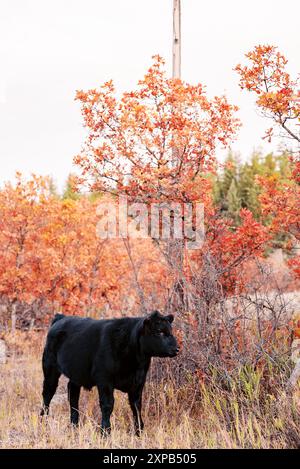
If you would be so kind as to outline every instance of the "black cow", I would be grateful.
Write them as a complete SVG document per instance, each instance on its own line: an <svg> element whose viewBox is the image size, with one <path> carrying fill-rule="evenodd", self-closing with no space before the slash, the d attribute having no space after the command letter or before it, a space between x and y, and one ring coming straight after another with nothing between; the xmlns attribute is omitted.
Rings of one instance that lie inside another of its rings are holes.
<svg viewBox="0 0 300 469"><path fill-rule="evenodd" d="M59 378L62 373L69 378L68 391L72 424L77 425L79 418L78 404L81 386L89 390L97 385L102 416L101 428L104 433L110 433L110 417L113 410L114 400L114 388L127 393L134 420L135 431L138 435L144 426L141 416L141 401L143 388L152 357L175 357L179 350L176 340L172 333L171 323L175 319L173 315L164 316L155 310L151 315L144 317L101 320L56 314L49 330L42 360L44 374L43 393L43 407L40 415L48 414L50 402L57 388Z"/></svg>

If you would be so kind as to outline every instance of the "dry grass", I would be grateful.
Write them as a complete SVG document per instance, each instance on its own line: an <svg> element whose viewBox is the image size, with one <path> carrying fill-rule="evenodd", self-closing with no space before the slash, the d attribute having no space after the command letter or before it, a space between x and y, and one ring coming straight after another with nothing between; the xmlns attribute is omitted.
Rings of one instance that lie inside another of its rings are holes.
<svg viewBox="0 0 300 469"><path fill-rule="evenodd" d="M112 419L112 435L104 440L101 436L97 426L100 420L97 392L82 392L80 404L81 422L79 429L70 428L65 378L61 378L58 390L51 404L49 417L41 421L39 417L41 398L42 375L40 360L41 348L40 343L34 350L30 350L30 340L26 341L22 353L12 338L8 338L10 346L14 345L7 363L0 366L1 377L0 386L0 448L213 448L287 448L299 447L300 441L298 433L300 419L297 392L292 396L288 396L283 392L284 376L278 378L278 371L271 370L269 374L268 387L261 372L241 370L225 389L220 387L220 380L216 374L206 386L202 385L191 375L185 387L178 388L170 381L158 384L148 382L145 389L143 413L145 424L145 430L142 437L138 438L133 434L131 416L125 394L116 392L115 407ZM276 377L276 382L271 390L267 391L270 387Z"/></svg>

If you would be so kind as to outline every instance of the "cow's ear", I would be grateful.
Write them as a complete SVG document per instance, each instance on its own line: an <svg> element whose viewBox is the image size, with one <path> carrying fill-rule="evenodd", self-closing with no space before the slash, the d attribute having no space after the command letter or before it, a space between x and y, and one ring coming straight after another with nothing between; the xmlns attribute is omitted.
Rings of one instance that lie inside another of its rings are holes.
<svg viewBox="0 0 300 469"><path fill-rule="evenodd" d="M150 318L152 320L157 320L160 316L160 315L159 311L156 310L152 312Z"/></svg>
<svg viewBox="0 0 300 469"><path fill-rule="evenodd" d="M168 314L170 315L166 316L166 318L171 324L174 320L174 315L172 314Z"/></svg>

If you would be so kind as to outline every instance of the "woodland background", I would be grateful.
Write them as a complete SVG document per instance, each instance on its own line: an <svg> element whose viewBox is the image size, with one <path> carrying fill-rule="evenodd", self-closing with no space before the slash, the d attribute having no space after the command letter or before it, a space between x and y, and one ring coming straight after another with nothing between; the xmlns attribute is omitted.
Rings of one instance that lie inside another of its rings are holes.
<svg viewBox="0 0 300 469"><path fill-rule="evenodd" d="M275 46L258 46L246 56L246 65L237 65L241 88L256 95L257 108L272 126L264 137L271 140L276 132L282 135L282 148L264 156L256 150L248 160L230 151L230 142L235 138L240 126L236 106L229 104L225 96L209 98L203 85L190 85L180 80L166 78L163 58L155 55L152 65L135 89L117 98L113 83L107 82L96 90L78 91L76 98L80 103L87 136L81 151L73 160L79 171L70 174L63 193L59 193L51 179L34 175L27 181L17 172L15 181L6 183L0 190L0 313L1 335L8 347L8 362L2 366L6 377L1 394L2 446L83 447L107 445L116 446L203 447L299 447L299 389L296 376L291 387L290 377L299 360L300 314L300 214L299 131L300 101L299 82L288 75L286 59ZM48 423L39 423L36 416L41 377L39 360L45 334L52 316L58 311L97 318L145 314L154 309L176 313L175 330L181 349L180 358L166 363L156 360L153 365L145 399L147 418L156 422L157 434L146 433L138 443L132 434L124 434L128 415L121 405L111 441L103 442L95 430L93 398L85 397L85 422L78 434L57 421L64 414L66 403L58 400L56 404L63 412L51 417ZM108 201L117 204L119 195L126 195L131 203L204 203L205 239L201 250L187 251L185 241L171 240L137 239L129 235L121 239L100 239L96 234L97 206ZM219 145L229 150L224 163L217 162L216 153ZM158 389L160 403L153 399ZM168 436L173 428L173 441Z"/></svg>

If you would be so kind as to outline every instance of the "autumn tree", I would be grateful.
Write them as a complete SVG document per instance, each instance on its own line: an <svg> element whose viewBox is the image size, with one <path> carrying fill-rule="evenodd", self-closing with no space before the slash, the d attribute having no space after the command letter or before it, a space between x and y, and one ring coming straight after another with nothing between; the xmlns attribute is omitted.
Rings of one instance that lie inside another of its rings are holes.
<svg viewBox="0 0 300 469"><path fill-rule="evenodd" d="M225 96L209 99L202 85L190 85L178 79L168 79L163 69L164 61L157 55L152 65L143 79L139 81L137 90L124 93L120 99L116 98L112 81L107 82L98 89L77 92L76 99L80 101L85 126L87 130L87 138L81 154L75 158L75 163L81 168L82 174L81 181L87 183L89 188L104 191L117 191L136 201L174 201L187 202L204 199L207 187L203 174L215 167L215 151L219 143L226 145L232 140L239 125L234 115L237 108L229 103Z"/></svg>
<svg viewBox="0 0 300 469"><path fill-rule="evenodd" d="M181 204L186 203L203 202L207 211L212 204L211 195L211 181L206 175L215 169L215 152L219 144L226 146L233 138L240 124L235 116L236 107L228 103L225 96L209 99L202 84L191 85L180 80L167 78L164 71L164 61L157 55L152 65L143 79L139 81L137 89L123 94L120 99L116 98L113 82L107 82L98 89L77 92L76 98L81 102L81 109L87 133L86 141L81 154L75 158L75 162L81 169L81 182L86 183L91 190L103 191L126 195L130 201L149 203L177 202ZM171 240L164 249L176 276L182 270L182 248L177 244L174 249Z"/></svg>
<svg viewBox="0 0 300 469"><path fill-rule="evenodd" d="M181 282L188 288L189 279L195 278L195 271L205 274L204 259L213 258L217 268L217 282L226 284L228 292L233 290L229 286L237 279L238 271L245 259L262 252L264 243L269 239L267 232L261 223L255 221L249 210L240 208L237 189L231 186L229 202L240 225L237 231L231 220L225 220L219 213L213 202L211 174L216 170L215 152L218 144L227 145L231 141L239 127L239 123L235 116L236 107L229 104L224 96L209 99L202 85L193 86L176 79L168 79L163 70L163 60L157 56L143 79L138 84L137 90L123 94L120 99L116 98L113 83L108 82L98 89L77 92L77 98L81 103L81 109L87 133L86 141L81 154L75 158L75 162L81 169L80 181L88 185L89 189L127 195L130 201L147 202L203 202L205 207L205 222L207 233L205 244L200 252L190 256L186 252L180 263L172 262L175 275L183 267ZM193 274L189 274L193 264ZM178 247L177 252L183 252ZM230 180L227 191L231 184Z"/></svg>
<svg viewBox="0 0 300 469"><path fill-rule="evenodd" d="M96 225L96 209L88 202L81 201L76 204L73 200L62 200L53 192L51 179L33 176L26 182L18 172L15 184L8 182L0 192L0 214L1 226L0 239L1 243L0 254L0 291L1 299L7 301L11 311L11 321L13 329L17 319L17 309L23 311L22 319L26 320L24 311L32 312L30 319L47 320L43 315L50 307L67 311L87 303L89 295L95 294L90 285L93 267L97 261L101 242L95 235ZM102 278L101 293L105 290L105 282ZM98 281L97 286L99 292L100 281Z"/></svg>
<svg viewBox="0 0 300 469"><path fill-rule="evenodd" d="M12 328L15 328L17 301L24 301L30 304L34 299L34 295L33 291L34 287L38 282L35 267L37 256L37 240L39 231L43 228L45 221L42 214L43 210L51 191L51 183L50 179L33 176L28 182L24 181L21 174L17 172L15 185L11 183L6 183L4 187L0 192L0 285L0 296L9 299L9 304L11 311L11 318Z"/></svg>
<svg viewBox="0 0 300 469"><path fill-rule="evenodd" d="M264 116L272 120L275 125L283 130L285 135L293 142L300 144L300 134L298 129L300 118L300 98L299 79L293 79L288 72L286 68L288 62L286 58L279 52L275 46L267 45L259 45L245 55L248 60L248 65L237 65L236 70L240 76L240 87L256 94L257 98L256 104L262 112ZM272 126L267 132L266 137L271 140L274 128Z"/></svg>
<svg viewBox="0 0 300 469"><path fill-rule="evenodd" d="M290 146L294 146L298 150L291 151L291 175L287 181L283 183L279 180L271 177L261 178L260 183L266 188L261 197L264 215L272 218L271 229L275 232L287 232L299 240L300 236L300 165L299 154L300 135L299 131L300 111L300 99L299 78L293 79L287 71L287 59L272 45L259 45L247 54L248 65L237 65L236 70L240 76L240 87L257 95L257 106L262 111L263 115L272 120L275 127L281 129L290 142ZM274 127L271 127L267 132L265 137L271 142ZM296 257L292 264L297 266L300 258ZM295 272L299 272L296 267Z"/></svg>
<svg viewBox="0 0 300 469"><path fill-rule="evenodd" d="M15 183L7 183L0 191L0 218L1 222L0 241L0 303L8 307L5 317L1 318L6 325L9 319L12 327L33 323L42 324L48 322L48 315L60 310L70 314L78 314L97 317L105 316L109 310L116 315L130 307L132 313L144 299L135 294L134 287L138 284L148 298L158 306L163 290L159 288L160 282L168 284L163 263L159 262L157 253L151 244L151 240L132 241L129 246L125 246L123 240L103 240L97 236L99 198L95 200L87 195L68 198L66 194L62 199L51 190L51 179L33 176L27 181L18 173Z"/></svg>

